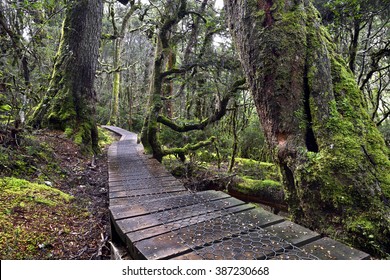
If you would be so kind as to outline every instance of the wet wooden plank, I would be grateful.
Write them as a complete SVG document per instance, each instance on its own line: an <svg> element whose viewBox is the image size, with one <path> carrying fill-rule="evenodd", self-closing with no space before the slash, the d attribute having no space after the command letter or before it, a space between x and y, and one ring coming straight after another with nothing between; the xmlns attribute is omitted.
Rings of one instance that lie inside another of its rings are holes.
<svg viewBox="0 0 390 280"><path fill-rule="evenodd" d="M187 189L186 191L181 191L168 193L154 194L147 195L134 197L116 198L110 199L109 204L110 202L110 206L131 205L135 204L139 204L145 201L153 200L155 199L169 197L174 197L180 195L182 195L188 193Z"/></svg>
<svg viewBox="0 0 390 280"><path fill-rule="evenodd" d="M226 208L240 205L245 203L233 198L226 198L228 199L207 202L203 203L196 204L180 208L180 211L176 209L165 211L162 213L156 213L145 216L141 216L132 218L118 220L115 222L124 234L135 231L176 221L191 217L195 217L200 215L217 211L222 208Z"/></svg>
<svg viewBox="0 0 390 280"><path fill-rule="evenodd" d="M199 194L195 193L187 193L184 195L166 198L161 198L149 201L145 201L144 203L128 206L122 206L110 207L110 209L112 216L115 220L120 219L129 218L133 217L162 211L172 209L193 205L201 202L205 202L219 200L223 199L230 198L230 196L226 194L221 192L211 191L207 191Z"/></svg>
<svg viewBox="0 0 390 280"><path fill-rule="evenodd" d="M116 182L130 182L134 180L156 179L163 179L161 180L167 179L171 180L175 178L171 175L163 174L165 175L158 176L154 176L152 175L148 172L144 173L141 173L137 175L131 176L114 176L109 179L109 183Z"/></svg>
<svg viewBox="0 0 390 280"><path fill-rule="evenodd" d="M258 225L261 227L265 227L274 224L279 223L285 220L282 216L276 215L270 212L265 210L262 208L256 207L256 208L249 212L252 216L252 219L256 220Z"/></svg>
<svg viewBox="0 0 390 280"><path fill-rule="evenodd" d="M164 182L165 181L170 181L175 180L175 177L171 176L173 175L157 177L148 175L144 175L142 176L137 176L139 177L133 176L135 177L128 177L114 178L109 180L109 185L112 186L123 184L135 183L134 184L140 183L144 181L149 181L153 182L160 181Z"/></svg>
<svg viewBox="0 0 390 280"><path fill-rule="evenodd" d="M158 180L160 181L153 179L145 179L143 180L124 181L120 182L109 183L109 188L113 188L113 190L117 187L121 187L125 186L130 188L139 189L156 186L162 186L177 185L178 182L181 186L182 184L180 181L176 180Z"/></svg>
<svg viewBox="0 0 390 280"><path fill-rule="evenodd" d="M137 255L139 251L135 248L132 240L128 237L131 232L146 230L152 230L154 227L164 225L157 212L157 214L132 218L123 220L119 220L115 221L111 216L112 226L116 232L123 242L127 244L127 245L135 255ZM203 214L205 218L216 210L211 210L206 207L199 207L198 208L199 204L188 211L184 215L182 211L178 213L176 209L169 211L164 212L163 214L168 213L172 221L168 219L166 220L165 224L177 221L178 216L184 220L187 219L191 219L191 217L197 217ZM230 207L233 208L242 205L246 208L250 208L246 204L241 201L231 198L229 203L217 203L221 201L217 201L216 205L220 206L226 206L225 210ZM128 221L124 225L130 227L128 228L124 227L122 221ZM143 256L139 255L137 256L140 257L144 258ZM160 217L164 217L166 215L160 216ZM215 203L214 201L209 203ZM138 252L136 254L133 252Z"/></svg>
<svg viewBox="0 0 390 280"><path fill-rule="evenodd" d="M292 247L291 244L275 236L271 235L266 231L262 229L258 229L235 236L230 239L225 239L220 242L194 250L199 257L210 260L225 260L229 259L242 260L272 259L287 253L291 255L293 251L300 259L310 258L309 254L297 248Z"/></svg>
<svg viewBox="0 0 390 280"><path fill-rule="evenodd" d="M189 246L183 238L179 238L175 233L169 233L165 235L157 236L156 238L150 239L135 243L135 245L140 252L148 259L168 259L188 252L188 253L196 251L197 255L204 259L226 260L229 259L263 259L276 254L277 251L281 251L285 248L289 247L289 244L272 236L263 229L258 229L255 231L241 234L212 243L211 241L203 246L194 247L193 245ZM212 234L207 234L208 239L212 239ZM156 246L156 244L160 244L160 246Z"/></svg>
<svg viewBox="0 0 390 280"><path fill-rule="evenodd" d="M307 244L318 239L320 239L320 235L317 233L290 221L284 221L284 222L269 226L264 228L269 232L280 237L297 246L299 246Z"/></svg>
<svg viewBox="0 0 390 280"><path fill-rule="evenodd" d="M136 167L127 165L127 166L122 169L125 169L118 172L117 171L111 172L109 169L109 174L110 178L112 176L116 178L127 177L133 177L138 175L139 174L146 174L144 173L150 174L161 177L165 175L166 176L171 176L173 177L171 173L169 173L164 167L151 169L150 167L146 166L140 166Z"/></svg>
<svg viewBox="0 0 390 280"><path fill-rule="evenodd" d="M189 253L185 253L181 255L175 256L169 259L172 260L203 260L203 258L194 251L190 251Z"/></svg>
<svg viewBox="0 0 390 280"><path fill-rule="evenodd" d="M248 232L252 230L258 230L264 221L259 220L258 215L262 212L255 209L252 209L248 211L243 211L236 213L226 213L224 215L203 221L197 221L188 226L183 226L183 221L179 221L171 225L171 228L178 228L175 231L164 234L136 243L138 250L147 258L167 258L172 255L183 254L183 244L187 245L185 250L188 250L188 247L195 248L219 240L230 238L243 232ZM164 244L161 251L157 251L151 244ZM173 232L180 242L174 242ZM169 244L169 249L165 248L165 244Z"/></svg>
<svg viewBox="0 0 390 280"><path fill-rule="evenodd" d="M132 179L138 177L145 177L145 175L151 175L155 177L172 177L174 178L168 171L164 170L151 171L147 169L142 169L138 170L134 170L118 171L117 170L113 172L109 171L109 175L110 179L113 179L110 181L119 181L127 178Z"/></svg>
<svg viewBox="0 0 390 280"><path fill-rule="evenodd" d="M114 192L109 192L109 197L110 199L115 198L125 197L140 196L150 194L155 194L169 192L175 192L182 191L186 190L184 186L179 186L159 187L152 188L140 189L131 190Z"/></svg>
<svg viewBox="0 0 390 280"><path fill-rule="evenodd" d="M130 190L137 190L150 188L150 184L147 183L145 184L141 182L140 182L137 184L128 185L126 184L115 186L110 186L109 188L109 192L127 191ZM168 187L178 186L182 186L184 185L180 182L176 180L172 180L172 181L159 182L162 184L158 184L161 188Z"/></svg>
<svg viewBox="0 0 390 280"><path fill-rule="evenodd" d="M190 226L196 223L200 223L214 219L231 214L233 214L253 209L253 206L246 204L242 204L242 205L230 207L231 208L226 208L222 210L215 211L210 213L202 214L195 218L193 217L187 218L180 221L180 223L174 222L169 223L133 232L127 234L127 237L134 242L140 241L149 238L153 237L177 230L181 228Z"/></svg>
<svg viewBox="0 0 390 280"><path fill-rule="evenodd" d="M323 238L303 246L302 247L303 250L325 260L352 260L369 259L370 257L368 254L329 238L325 237Z"/></svg>

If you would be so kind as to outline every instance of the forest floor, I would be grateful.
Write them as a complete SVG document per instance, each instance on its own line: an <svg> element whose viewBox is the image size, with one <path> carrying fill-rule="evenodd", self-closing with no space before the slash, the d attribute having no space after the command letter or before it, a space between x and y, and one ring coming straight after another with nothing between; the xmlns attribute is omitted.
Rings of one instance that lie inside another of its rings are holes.
<svg viewBox="0 0 390 280"><path fill-rule="evenodd" d="M109 226L108 199L107 144L102 146L102 153L93 160L91 156L87 156L80 152L80 148L64 136L62 132L41 130L36 132L34 136L11 151L3 149L3 161L0 165L0 259L110 259L110 254L108 241L110 232ZM71 198L60 201L59 197ZM61 195L57 195L57 189L61 191ZM47 194L48 189L52 194ZM9 162L8 166L3 162ZM40 184L30 184L32 182Z"/></svg>

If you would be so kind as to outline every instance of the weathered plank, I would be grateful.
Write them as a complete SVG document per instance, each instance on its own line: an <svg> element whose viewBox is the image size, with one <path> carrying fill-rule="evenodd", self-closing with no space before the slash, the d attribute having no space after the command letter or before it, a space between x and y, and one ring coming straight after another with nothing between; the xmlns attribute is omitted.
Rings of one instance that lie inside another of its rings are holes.
<svg viewBox="0 0 390 280"><path fill-rule="evenodd" d="M181 228L193 225L193 224L215 219L223 216L253 209L253 206L246 204L235 206L221 210L215 211L210 213L202 214L197 217L193 217L182 219L180 223L174 222L168 223L150 228L145 229L133 232L127 234L127 237L134 242L164 234Z"/></svg>
<svg viewBox="0 0 390 280"><path fill-rule="evenodd" d="M136 178L121 178L117 180L109 180L108 184L111 186L116 186L126 184L140 184L148 182L152 183L150 184L162 182L167 182L175 180L175 177L171 176L164 176L157 178L153 176L146 176L144 177L140 176Z"/></svg>
<svg viewBox="0 0 390 280"><path fill-rule="evenodd" d="M168 193L152 194L141 196L132 197L118 198L114 198L109 200L110 206L128 205L139 204L143 202L152 200L160 198L170 197L174 197L178 195L182 195L188 193L187 189L184 191L174 192Z"/></svg>
<svg viewBox="0 0 390 280"><path fill-rule="evenodd" d="M121 184L109 187L109 192L114 192L130 190L134 190L150 188L151 184L147 182L144 182L140 181L135 184ZM176 186L180 186L184 185L180 182L176 180L168 180L170 181L165 181L159 182L159 184L162 188L167 187Z"/></svg>
<svg viewBox="0 0 390 280"><path fill-rule="evenodd" d="M186 251L190 248L195 248L210 243L223 240L227 238L231 238L236 235L247 232L259 229L263 224L258 218L261 214L253 208L252 210L235 213L227 213L218 217L201 221L194 220L193 224L188 226L182 226L182 220L177 221L169 226L172 228L177 228L177 230L164 234L136 243L138 250L147 258L165 258L169 257L168 253L172 255L183 254L183 243ZM157 251L151 244L163 242L164 246L160 246L161 251ZM284 219L280 217L279 221ZM169 246L169 249L164 247Z"/></svg>
<svg viewBox="0 0 390 280"><path fill-rule="evenodd" d="M196 255L203 259L225 260L228 259L270 259L288 252L294 251L294 255L299 255L301 259L306 258L308 259L314 257L296 247L292 247L291 244L276 236L269 234L265 229L257 228L253 230L237 233L220 239L213 242L211 241L201 245L196 246L187 244L188 241L183 234L179 235L173 232L150 239L135 243L139 251L148 259L166 259L188 253L196 253ZM204 232L210 240L213 240L213 233ZM218 231L222 237L222 231ZM160 247L155 245L160 243Z"/></svg>
<svg viewBox="0 0 390 280"><path fill-rule="evenodd" d="M230 196L224 193L213 191L208 191L203 193L197 194L191 193L187 193L184 195L179 195L174 197L164 198L157 199L130 206L122 206L110 207L112 215L115 220L133 217L172 209L179 208L196 204L203 202L219 200L230 198Z"/></svg>
<svg viewBox="0 0 390 280"><path fill-rule="evenodd" d="M171 186L165 187L163 188L158 186L153 188L138 189L114 192L109 192L109 197L110 199L115 198L125 197L140 196L150 194L156 194L169 192L173 192L184 191L186 190L184 186L179 185L177 186Z"/></svg>
<svg viewBox="0 0 390 280"><path fill-rule="evenodd" d="M321 259L328 260L351 260L368 259L371 257L366 253L358 250L327 237L323 238L303 246L302 245L302 249L309 253L313 254L317 256Z"/></svg>
<svg viewBox="0 0 390 280"><path fill-rule="evenodd" d="M234 198L222 199L224 200L211 201L205 202L183 207L179 211L176 209L168 210L161 213L155 213L145 216L141 216L137 217L118 220L115 221L118 226L124 234L142 229L164 224L180 220L191 217L195 217L200 215L217 211L222 208L226 208L240 205L245 203Z"/></svg>
<svg viewBox="0 0 390 280"><path fill-rule="evenodd" d="M305 245L322 237L317 233L290 221L284 221L284 222L269 226L265 228L269 232L280 237L297 246Z"/></svg>

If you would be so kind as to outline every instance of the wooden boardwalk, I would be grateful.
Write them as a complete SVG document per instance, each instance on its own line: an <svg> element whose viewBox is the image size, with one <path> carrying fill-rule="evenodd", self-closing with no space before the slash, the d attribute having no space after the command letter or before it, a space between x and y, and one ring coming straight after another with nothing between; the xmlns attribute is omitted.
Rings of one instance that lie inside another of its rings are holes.
<svg viewBox="0 0 390 280"><path fill-rule="evenodd" d="M120 135L122 139L110 146L108 153L109 169L109 201L113 238L118 238L124 243L132 259L306 259L367 259L370 255L328 238L323 238L318 234L284 218L234 198L223 192L216 191L190 192L156 160L144 155L142 145L137 144L137 135L116 127L106 126L104 127Z"/></svg>

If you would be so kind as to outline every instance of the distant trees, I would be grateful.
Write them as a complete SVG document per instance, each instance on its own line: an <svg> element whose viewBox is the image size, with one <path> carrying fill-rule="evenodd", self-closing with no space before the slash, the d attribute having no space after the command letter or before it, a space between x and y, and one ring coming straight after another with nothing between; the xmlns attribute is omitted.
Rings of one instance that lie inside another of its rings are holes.
<svg viewBox="0 0 390 280"><path fill-rule="evenodd" d="M52 56L55 50L55 44L49 44L58 32L57 25L61 22L57 19L63 9L62 4L54 1L37 1L33 3L26 1L16 1L0 0L0 127L6 125L6 130L15 126L21 128L31 112L31 107L41 96L44 90L47 79L47 75L51 66L51 62L48 58Z"/></svg>
<svg viewBox="0 0 390 280"><path fill-rule="evenodd" d="M114 49L112 70L109 71L113 73L112 100L109 123L112 125L119 125L120 113L119 105L120 101L121 83L121 72L125 70L125 68L122 64L122 55L124 42L127 31L129 27L129 22L135 11L140 8L140 5L135 3L134 0L130 2L130 7L126 10L121 22L120 26L117 26L116 20L115 6L114 1L109 7L109 12L113 29L113 34L108 38L114 40Z"/></svg>
<svg viewBox="0 0 390 280"><path fill-rule="evenodd" d="M389 33L390 11L390 1L366 0L330 1L317 0L313 2L320 10L324 23L331 32L331 35L337 47L337 52L341 54L347 62L350 69L354 74L356 80L366 99L368 111L372 119L378 126L385 125L390 125L389 121L390 111L389 95L390 87L390 37Z"/></svg>

